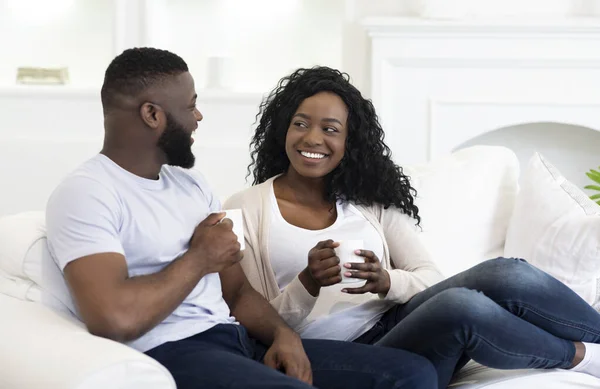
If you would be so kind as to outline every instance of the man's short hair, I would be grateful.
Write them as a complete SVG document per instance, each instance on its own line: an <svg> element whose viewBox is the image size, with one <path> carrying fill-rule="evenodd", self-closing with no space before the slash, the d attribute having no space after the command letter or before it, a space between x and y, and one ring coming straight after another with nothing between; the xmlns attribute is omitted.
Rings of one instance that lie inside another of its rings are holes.
<svg viewBox="0 0 600 389"><path fill-rule="evenodd" d="M177 55L168 51L154 48L143 47L128 49L113 59L106 70L103 85L101 91L101 98L104 110L106 112L119 104L118 96L129 97L135 97L148 88L170 76L174 76L188 71L188 67L185 61Z"/></svg>

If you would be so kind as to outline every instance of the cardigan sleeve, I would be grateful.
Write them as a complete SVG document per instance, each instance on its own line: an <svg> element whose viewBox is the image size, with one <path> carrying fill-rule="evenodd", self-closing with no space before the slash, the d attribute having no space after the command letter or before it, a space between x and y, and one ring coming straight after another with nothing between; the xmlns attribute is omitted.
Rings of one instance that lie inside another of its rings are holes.
<svg viewBox="0 0 600 389"><path fill-rule="evenodd" d="M396 208L391 207L381 210L381 223L389 249L390 260L392 267L388 272L390 276L391 287L384 299L403 304L410 300L414 295L439 282L445 278L433 261L427 249L418 236L414 220Z"/></svg>
<svg viewBox="0 0 600 389"><path fill-rule="evenodd" d="M275 280L268 255L261 255L267 252L268 248L261 245L266 239L260 235L262 231L269 231L262 223L270 223L263 218L263 203L257 191L263 189L264 184L240 193L227 200L224 205L226 209L239 208L243 209L245 228L244 227L245 243L244 257L240 263L244 272L252 287L269 301L277 312L292 329L298 330L305 318L309 315L317 301L317 297L312 296L305 288L297 276L281 291Z"/></svg>
<svg viewBox="0 0 600 389"><path fill-rule="evenodd" d="M296 276L278 296L270 301L272 305L291 328L298 331L306 318L311 312L314 307L317 300L317 297L312 296L306 289L297 276Z"/></svg>
<svg viewBox="0 0 600 389"><path fill-rule="evenodd" d="M271 298L270 302L273 307L288 325L294 330L298 330L304 320L311 312L316 302L317 298L312 296L305 288L297 276L282 291L276 289L275 297ZM241 262L242 267L252 287L260 293L264 297L268 299L267 288L261 283L261 279L269 279L268 274L259 274L262 268L263 262L259 252L252 247L250 240L246 239L246 247L244 251L244 256Z"/></svg>

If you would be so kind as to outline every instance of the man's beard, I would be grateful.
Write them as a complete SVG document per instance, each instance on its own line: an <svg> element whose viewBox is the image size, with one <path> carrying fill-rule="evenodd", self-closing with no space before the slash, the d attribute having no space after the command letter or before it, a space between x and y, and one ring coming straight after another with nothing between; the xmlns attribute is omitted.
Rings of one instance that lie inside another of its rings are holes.
<svg viewBox="0 0 600 389"><path fill-rule="evenodd" d="M158 141L158 147L165 153L166 159L166 164L186 168L193 168L195 161L195 157L191 149L192 142L190 134L185 131L184 127L177 122L168 112L166 115L167 123L164 131Z"/></svg>

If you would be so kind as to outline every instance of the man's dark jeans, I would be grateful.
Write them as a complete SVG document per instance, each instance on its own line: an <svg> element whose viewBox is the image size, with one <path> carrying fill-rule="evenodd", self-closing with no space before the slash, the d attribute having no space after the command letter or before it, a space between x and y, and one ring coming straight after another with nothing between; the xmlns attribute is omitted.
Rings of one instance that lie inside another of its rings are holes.
<svg viewBox="0 0 600 389"><path fill-rule="evenodd" d="M244 327L240 325L224 324L189 338L174 342L169 342L148 351L147 354L162 364L171 372L179 389L205 389L228 388L261 389L304 389L312 387L262 364L267 347L249 337ZM316 388L327 389L437 389L437 374L431 363L425 358L402 350L364 345L353 343L322 340L303 340L303 345L311 363L313 371L313 383Z"/></svg>

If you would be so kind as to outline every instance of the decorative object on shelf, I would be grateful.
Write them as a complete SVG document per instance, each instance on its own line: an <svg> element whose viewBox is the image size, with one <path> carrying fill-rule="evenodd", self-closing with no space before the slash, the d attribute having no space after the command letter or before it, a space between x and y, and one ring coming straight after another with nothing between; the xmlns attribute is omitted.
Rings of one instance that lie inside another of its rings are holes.
<svg viewBox="0 0 600 389"><path fill-rule="evenodd" d="M591 169L589 169L591 170L585 174L593 181L599 185L588 185L583 189L598 191L599 193L591 195L590 198L600 205L600 174L597 170Z"/></svg>
<svg viewBox="0 0 600 389"><path fill-rule="evenodd" d="M207 58L207 71L206 88L213 89L232 89L234 79L233 58L226 56L216 56Z"/></svg>
<svg viewBox="0 0 600 389"><path fill-rule="evenodd" d="M68 83L69 79L68 67L54 68L32 67L19 67L17 70L17 76L16 80L18 84L43 85L63 85Z"/></svg>
<svg viewBox="0 0 600 389"><path fill-rule="evenodd" d="M474 0L410 0L408 3L411 11L417 16L428 19L460 19L466 17L471 13Z"/></svg>

